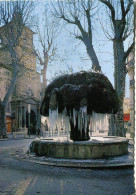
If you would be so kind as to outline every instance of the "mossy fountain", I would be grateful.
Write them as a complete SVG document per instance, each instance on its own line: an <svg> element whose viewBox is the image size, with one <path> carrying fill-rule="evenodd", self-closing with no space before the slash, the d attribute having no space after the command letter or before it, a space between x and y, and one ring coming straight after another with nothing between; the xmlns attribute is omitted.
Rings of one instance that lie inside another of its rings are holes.
<svg viewBox="0 0 136 195"><path fill-rule="evenodd" d="M63 125L68 135L70 131L70 140L65 139L63 140L55 139L51 140L39 139L33 141L30 148L30 152L34 152L38 155L43 156L47 156L55 158L82 159L89 159L109 157L119 155L126 154L128 151L128 140L124 138L114 137L97 138L93 137L89 138L89 129L91 128L91 124L97 121L100 127L108 122L108 116L112 113L116 113L118 109L118 97L116 92L107 77L100 73L91 72L87 72L83 71L85 72L81 72L69 75L64 75L55 79L47 88L42 103L40 111L42 115L48 117L48 124L51 130L56 129L54 128L60 129L63 121Z"/></svg>

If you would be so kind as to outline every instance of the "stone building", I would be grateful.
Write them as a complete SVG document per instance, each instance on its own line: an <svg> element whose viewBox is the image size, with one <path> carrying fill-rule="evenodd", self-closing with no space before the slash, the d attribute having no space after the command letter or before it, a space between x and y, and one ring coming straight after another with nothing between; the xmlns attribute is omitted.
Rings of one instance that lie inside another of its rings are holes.
<svg viewBox="0 0 136 195"><path fill-rule="evenodd" d="M129 98L124 98L123 108L124 120L124 125L128 130L128 127L130 123L130 111Z"/></svg>
<svg viewBox="0 0 136 195"><path fill-rule="evenodd" d="M130 127L129 125L130 135L132 137L134 137L134 52L131 52L129 55L127 61L128 59L127 63L127 67L129 78L129 99L130 115Z"/></svg>
<svg viewBox="0 0 136 195"><path fill-rule="evenodd" d="M30 121L30 127L31 133L36 133L36 129L39 121L39 125L40 125L40 121L39 108L41 97L40 95L41 91L41 77L40 73L37 72L36 63L36 58L33 47L33 36L34 32L29 29L30 28L25 27L22 34L20 44L18 48L18 53L21 57L19 74L17 79L15 88L11 98L10 99L7 109L6 115L7 123L7 131L13 131L11 130L17 131L26 132L28 127L28 106L29 104L31 108ZM0 38L0 93L0 99L3 100L3 99L11 81L12 73L11 58L7 48L2 45L2 41ZM1 26L0 30L3 28Z"/></svg>

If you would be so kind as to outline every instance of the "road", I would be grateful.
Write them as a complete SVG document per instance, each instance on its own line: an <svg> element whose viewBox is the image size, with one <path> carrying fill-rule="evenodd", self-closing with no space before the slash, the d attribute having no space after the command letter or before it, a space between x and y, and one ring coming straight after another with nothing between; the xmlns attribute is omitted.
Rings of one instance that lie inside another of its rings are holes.
<svg viewBox="0 0 136 195"><path fill-rule="evenodd" d="M17 150L21 148L26 148L31 144L32 139L16 139L10 140L0 141L0 195L38 195L36 194L45 195L129 195L134 193L133 182L134 184L133 173L133 168L127 168L105 169L90 169L70 168L58 167L42 165L15 159L11 154Z"/></svg>

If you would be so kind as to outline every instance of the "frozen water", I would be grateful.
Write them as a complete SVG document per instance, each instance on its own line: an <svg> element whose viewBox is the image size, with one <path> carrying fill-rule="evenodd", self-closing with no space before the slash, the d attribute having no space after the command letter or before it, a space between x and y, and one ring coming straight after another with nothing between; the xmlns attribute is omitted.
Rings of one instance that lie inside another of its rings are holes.
<svg viewBox="0 0 136 195"><path fill-rule="evenodd" d="M78 114L77 109L76 111L73 107L73 115L74 127L76 126L76 122L77 114Z"/></svg>
<svg viewBox="0 0 136 195"><path fill-rule="evenodd" d="M106 132L104 131L108 132L109 128L109 116L110 116L109 114L105 114L97 113L93 112L91 118L90 122L91 124L92 131L97 132L97 131L102 132Z"/></svg>
<svg viewBox="0 0 136 195"><path fill-rule="evenodd" d="M88 115L87 112L87 106L84 106L83 108L82 106L78 112L75 108L73 108L73 112L74 113L70 114L70 118L67 114L67 112L66 108L61 112L63 113L58 113L58 107L54 110L49 109L49 116L47 120L47 123L50 130L50 133L51 137L57 136L58 138L63 135L63 136L67 136L67 140L69 139L70 125L70 119L71 119L74 125L74 127L77 125L80 132L81 137L83 128L86 136L88 124L89 124L90 135L92 135L92 132L101 133L107 132L108 134L109 126L109 114L105 114L97 113L93 112L92 115ZM77 122L78 124L76 124Z"/></svg>

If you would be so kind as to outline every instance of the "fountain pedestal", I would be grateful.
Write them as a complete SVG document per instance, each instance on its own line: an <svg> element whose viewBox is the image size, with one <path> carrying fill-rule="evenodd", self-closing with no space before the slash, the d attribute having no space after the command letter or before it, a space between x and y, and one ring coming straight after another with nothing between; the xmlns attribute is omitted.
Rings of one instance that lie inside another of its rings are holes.
<svg viewBox="0 0 136 195"><path fill-rule="evenodd" d="M30 152L33 152L40 156L44 156L56 158L73 159L90 159L103 158L116 156L123 155L128 153L128 139L120 137L93 137L91 140L87 141L81 141L83 142L75 141L76 142L70 141L64 141L66 140L61 141L55 140L51 140L37 139L32 142L30 148Z"/></svg>

